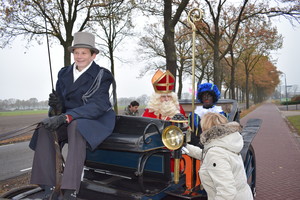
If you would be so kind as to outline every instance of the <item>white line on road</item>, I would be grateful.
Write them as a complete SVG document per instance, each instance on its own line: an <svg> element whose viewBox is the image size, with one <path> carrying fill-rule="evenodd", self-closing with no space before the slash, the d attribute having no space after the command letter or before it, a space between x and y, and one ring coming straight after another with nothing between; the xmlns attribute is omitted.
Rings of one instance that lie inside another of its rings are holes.
<svg viewBox="0 0 300 200"><path fill-rule="evenodd" d="M22 172L27 171L33 169L31 168L32 167L20 170Z"/></svg>

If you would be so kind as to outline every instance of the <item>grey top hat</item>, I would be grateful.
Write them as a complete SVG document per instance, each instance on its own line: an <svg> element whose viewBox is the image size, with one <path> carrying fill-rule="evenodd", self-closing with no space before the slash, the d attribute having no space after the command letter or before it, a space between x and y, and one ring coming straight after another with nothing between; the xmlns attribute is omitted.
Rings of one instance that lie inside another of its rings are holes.
<svg viewBox="0 0 300 200"><path fill-rule="evenodd" d="M86 32L78 32L74 34L74 37L73 46L68 47L68 50L71 52L73 52L75 48L87 48L93 50L97 55L99 52L100 51L96 48L95 47L95 36L93 34Z"/></svg>

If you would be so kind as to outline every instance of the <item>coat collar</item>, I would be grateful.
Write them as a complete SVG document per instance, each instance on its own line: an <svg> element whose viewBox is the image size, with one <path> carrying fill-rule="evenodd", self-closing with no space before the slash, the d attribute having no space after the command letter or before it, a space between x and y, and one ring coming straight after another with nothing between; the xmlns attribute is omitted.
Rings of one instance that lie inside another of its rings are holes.
<svg viewBox="0 0 300 200"><path fill-rule="evenodd" d="M200 140L203 145L205 145L211 142L212 140L224 137L232 133L241 131L241 127L239 123L235 122L229 122L229 123L217 125L210 128L210 129L203 132L200 137Z"/></svg>
<svg viewBox="0 0 300 200"><path fill-rule="evenodd" d="M62 81L67 89L66 88L67 94L77 89L82 85L91 80L94 80L98 73L100 67L93 61L92 65L89 68L86 72L84 72L73 84L73 65L69 67L68 67L67 71L65 75L62 79Z"/></svg>

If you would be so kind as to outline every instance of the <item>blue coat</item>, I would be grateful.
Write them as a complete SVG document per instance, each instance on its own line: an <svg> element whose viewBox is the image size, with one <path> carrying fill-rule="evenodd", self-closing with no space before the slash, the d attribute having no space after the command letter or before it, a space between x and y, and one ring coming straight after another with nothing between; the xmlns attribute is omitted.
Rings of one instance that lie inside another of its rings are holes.
<svg viewBox="0 0 300 200"><path fill-rule="evenodd" d="M63 103L63 113L71 115L73 119L77 121L77 129L87 142L92 150L96 148L99 144L111 134L114 128L115 122L115 113L112 109L112 106L109 100L109 89L114 79L110 71L101 67L94 62L93 62L89 69L86 71L73 83L73 65L61 69L58 74L58 79L56 85L56 91ZM98 77L100 81L95 81ZM102 71L99 75L100 69ZM94 88L92 91L89 89Z"/></svg>

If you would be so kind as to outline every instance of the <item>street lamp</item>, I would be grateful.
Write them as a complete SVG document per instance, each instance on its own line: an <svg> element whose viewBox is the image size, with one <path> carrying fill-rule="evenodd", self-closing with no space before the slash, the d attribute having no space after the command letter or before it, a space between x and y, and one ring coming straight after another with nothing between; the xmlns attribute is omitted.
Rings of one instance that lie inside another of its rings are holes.
<svg viewBox="0 0 300 200"><path fill-rule="evenodd" d="M286 107L288 111L288 102L287 89L286 76L287 75L283 72L279 72L284 75L285 81L285 89L286 103Z"/></svg>

